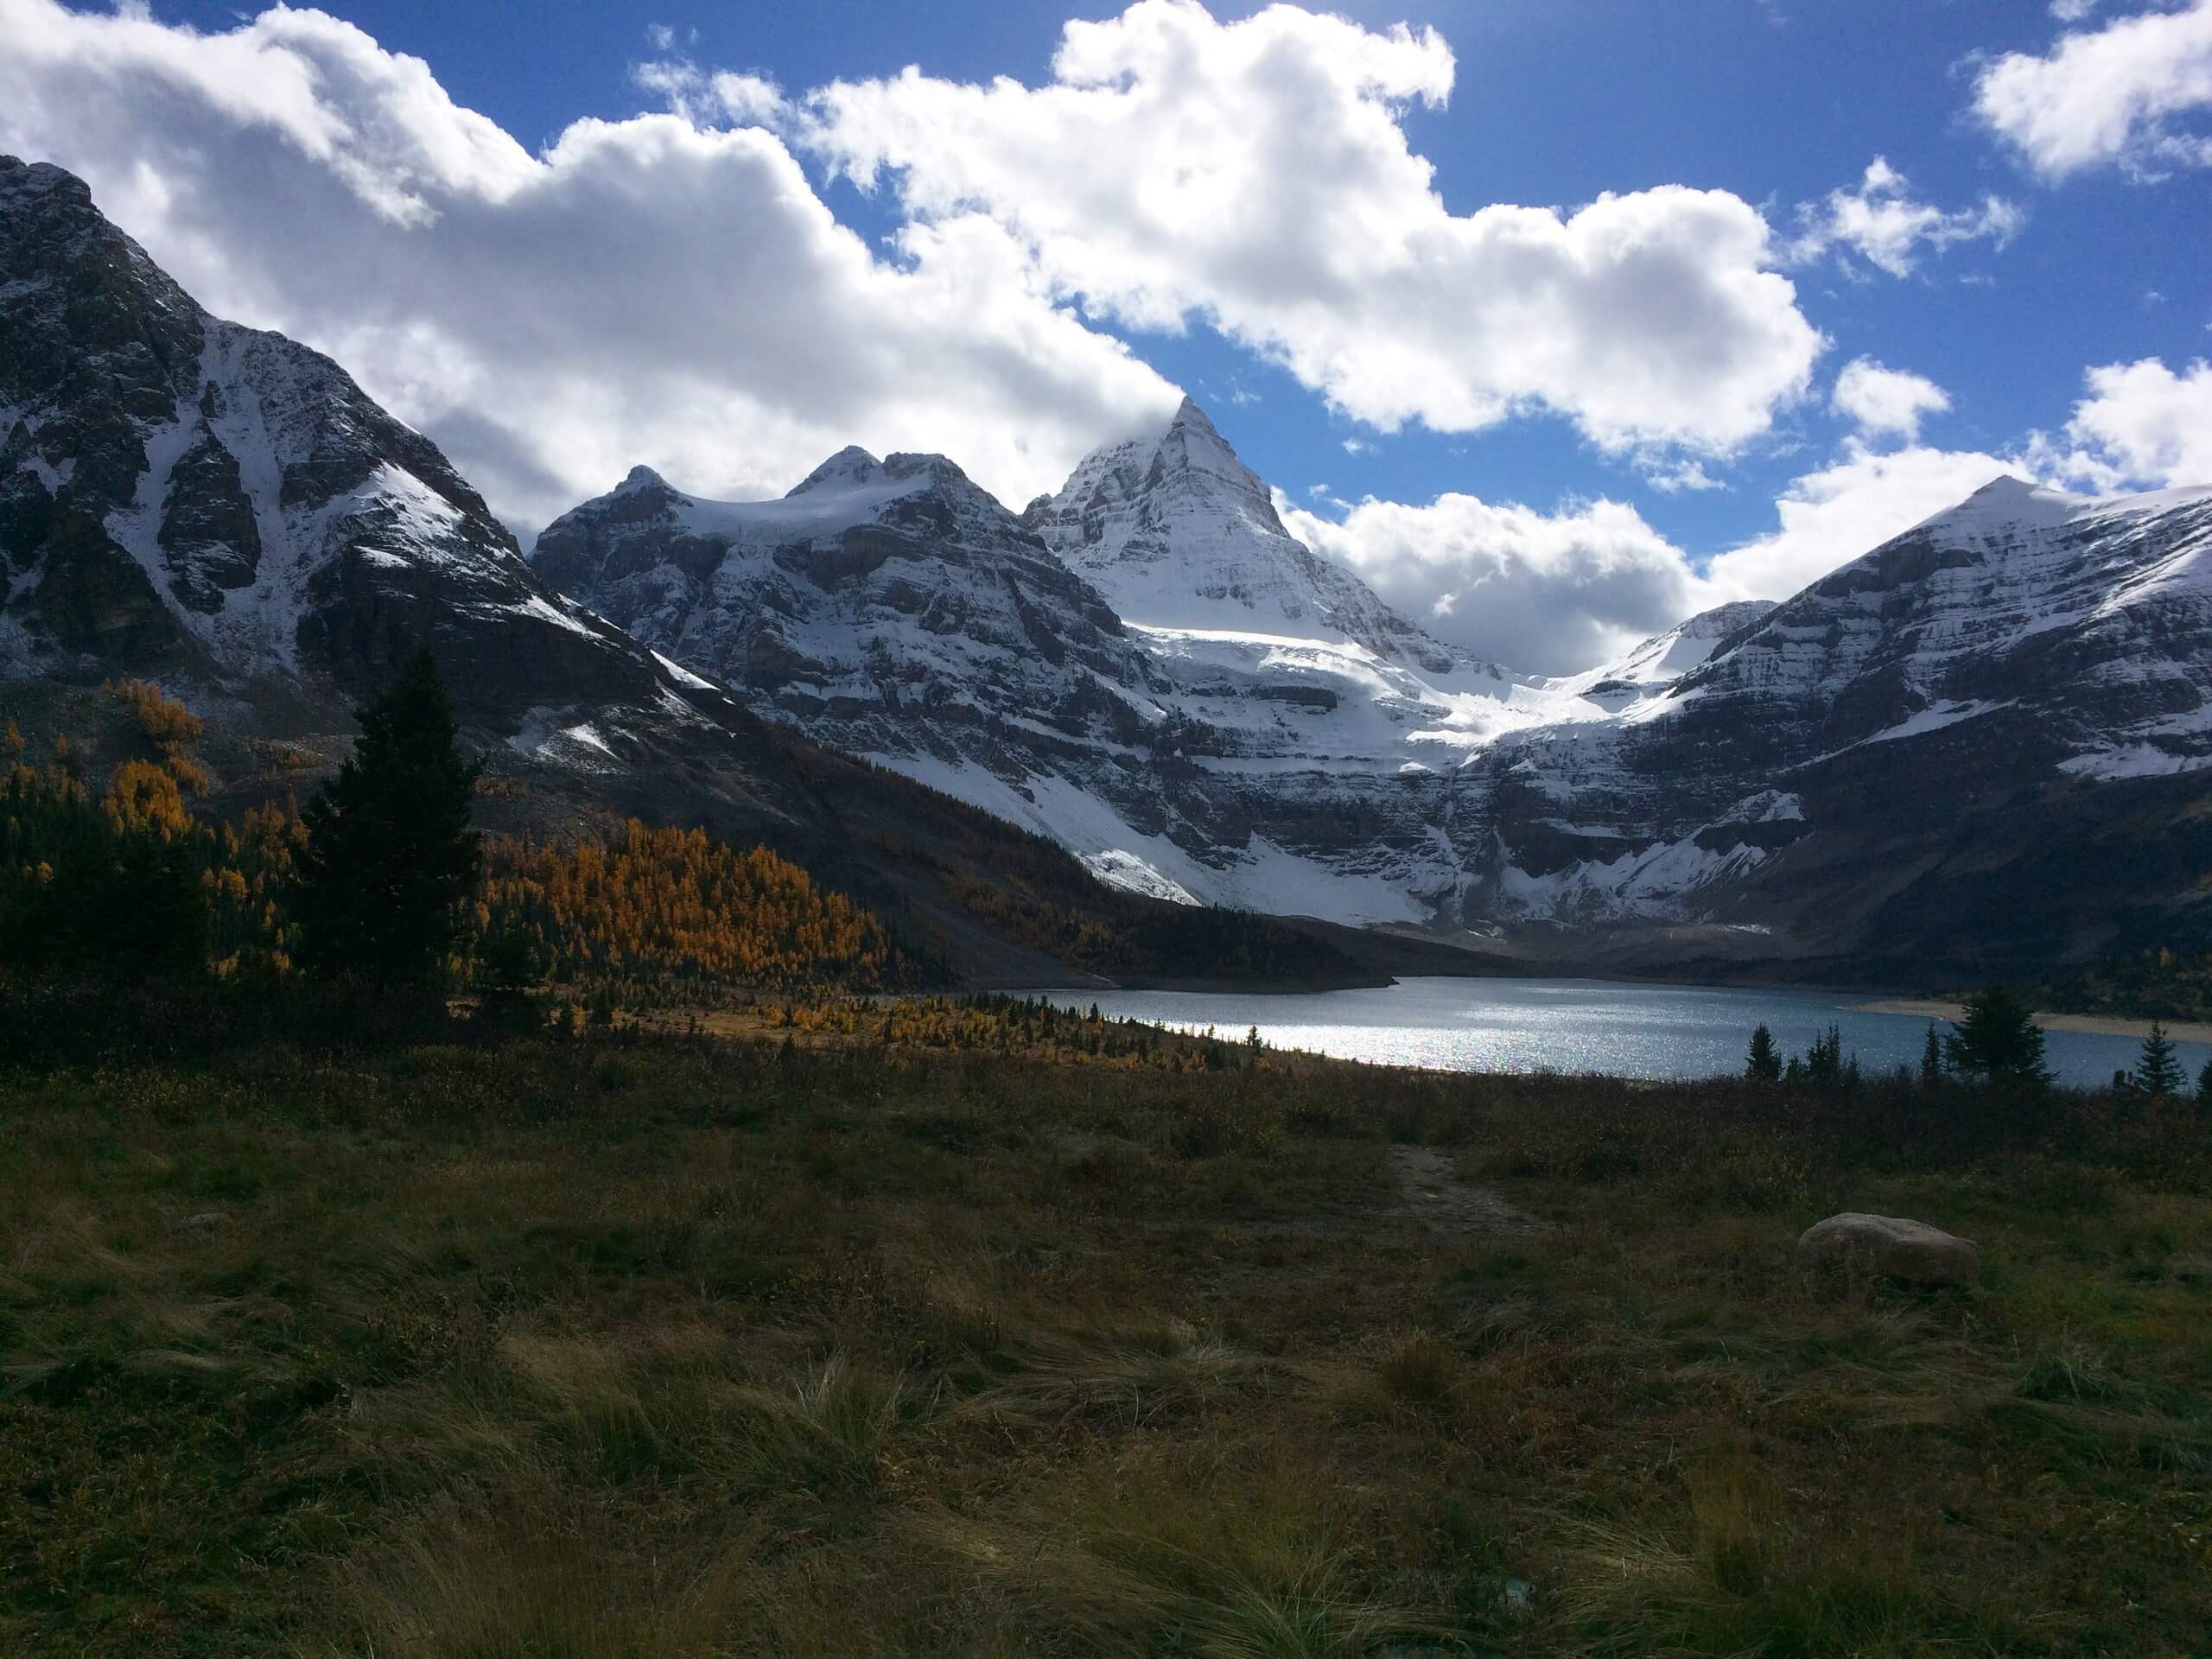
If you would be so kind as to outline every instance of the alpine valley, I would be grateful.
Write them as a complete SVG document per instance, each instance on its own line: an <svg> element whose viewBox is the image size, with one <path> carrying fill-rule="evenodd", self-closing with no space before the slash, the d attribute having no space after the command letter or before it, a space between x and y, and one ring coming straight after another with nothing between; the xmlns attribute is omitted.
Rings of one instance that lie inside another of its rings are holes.
<svg viewBox="0 0 2212 1659"><path fill-rule="evenodd" d="M1187 399L1164 430L1091 454L1058 492L1010 512L944 456L840 451L777 500L728 503L689 494L645 467L545 528L528 556L429 441L383 412L327 358L207 315L56 168L0 162L0 695L64 698L111 674L152 678L212 718L243 753L289 744L321 768L343 747L346 711L414 643L429 643L454 687L467 737L512 786L488 806L557 834L624 812L769 841L931 928L931 945L969 977L1051 977L1065 957L955 918L944 893L1035 855L1027 830L1080 859L1099 901L1317 918L1303 938L1374 964L1533 965L1897 982L2007 971L2204 932L2200 886L2212 844L2212 488L2090 500L2004 479L1775 606L1746 602L1691 619L1603 667L1564 678L1523 674L1438 641L1286 531L1268 489Z"/></svg>

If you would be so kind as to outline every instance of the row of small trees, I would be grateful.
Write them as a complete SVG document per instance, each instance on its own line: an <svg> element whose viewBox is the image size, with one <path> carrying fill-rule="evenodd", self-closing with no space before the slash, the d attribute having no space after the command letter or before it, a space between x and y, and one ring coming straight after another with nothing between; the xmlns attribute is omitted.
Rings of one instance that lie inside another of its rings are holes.
<svg viewBox="0 0 2212 1659"><path fill-rule="evenodd" d="M1930 1025L1920 1066L1920 1081L1929 1086L1953 1078L2009 1089L2048 1087L2053 1077L2045 1060L2044 1035L2027 1002L2005 987L1993 987L1967 998L1961 1019L1942 1033ZM1840 1028L1834 1024L1815 1038L1804 1056L1783 1058L1769 1027L1762 1022L1752 1033L1744 1075L1752 1081L1821 1088L1854 1088L1860 1078L1856 1056L1844 1057ZM2179 1096L2188 1085L2173 1043L2154 1020L2134 1070L2115 1074L2115 1085L2162 1098ZM2197 1084L2198 1097L2212 1102L2212 1061L2208 1063Z"/></svg>

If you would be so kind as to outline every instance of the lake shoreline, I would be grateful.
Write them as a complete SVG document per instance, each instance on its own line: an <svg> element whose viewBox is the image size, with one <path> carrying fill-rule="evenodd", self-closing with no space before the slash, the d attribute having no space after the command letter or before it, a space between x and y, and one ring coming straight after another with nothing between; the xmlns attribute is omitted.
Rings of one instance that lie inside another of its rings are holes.
<svg viewBox="0 0 2212 1659"><path fill-rule="evenodd" d="M2037 1011L2033 1018L2044 1029L2096 1035L2147 1039L2152 1021L2146 1019ZM1875 1000L1853 1005L1852 1012L1925 1018L1941 1021L1956 1021L1965 1017L1962 1005L1936 999L1897 997ZM2186 1021L2160 1022L2167 1036L2176 1041L2212 1044L2212 1023Z"/></svg>
<svg viewBox="0 0 2212 1659"><path fill-rule="evenodd" d="M1128 1018L1179 1031L1238 1034L1254 1027L1267 1045L1371 1065L1462 1071L1587 1073L1661 1081L1739 1076L1751 1032L1764 1023L1785 1052L1795 1052L1832 1026L1840 1027L1844 1047L1869 1075L1914 1070L1922 1061L1927 1021L1951 1020L1960 1011L1943 1000L1868 989L1667 985L1617 981L1437 976L1402 978L1389 988L1305 994L1054 989L1047 999L1083 1012L1096 1005L1109 1021ZM2057 1078L2071 1088L2098 1090L2139 1061L2144 1022L2049 1014L2047 1060ZM2181 1063L2192 1077L2212 1059L2212 1027L2192 1025L2174 1029Z"/></svg>

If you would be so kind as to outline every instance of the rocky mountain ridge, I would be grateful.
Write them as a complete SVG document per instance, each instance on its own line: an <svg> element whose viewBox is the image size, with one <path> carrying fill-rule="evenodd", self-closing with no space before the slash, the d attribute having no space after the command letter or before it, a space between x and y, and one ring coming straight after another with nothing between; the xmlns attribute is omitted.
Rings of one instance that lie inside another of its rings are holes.
<svg viewBox="0 0 2212 1659"><path fill-rule="evenodd" d="M1855 849L1883 844L1882 868L1932 881L1935 865L1909 850L2025 791L2202 766L2212 620L2196 567L2201 492L2094 503L2003 480L1781 604L1745 601L1700 615L1581 675L1543 678L1473 662L1425 637L1358 583L1283 534L1265 488L1188 401L1158 441L1109 445L1014 523L986 497L895 526L917 594L858 626L820 585L759 574L819 558L778 541L780 507L670 501L616 562L647 573L581 591L674 658L737 672L740 659L771 663L745 690L755 709L1063 841L1103 879L1168 897L1449 931L1662 932L1679 945L1827 960L1863 947L1876 871ZM1007 632L924 594L972 565L931 523L988 523L999 560L1026 559L1032 602L1057 612L1056 639L1081 618L1087 649L1050 660L1016 651L973 666ZM728 591L774 593L748 625L694 606L679 626L633 595L667 591L687 535L704 525ZM1058 671L1072 667L1101 719L1025 724L1014 712L1083 707ZM880 532L871 497L830 525L830 540ZM1034 566L1037 541L1058 552L1076 587L1053 591ZM567 572L570 531L541 543L540 569ZM812 641L802 672L762 637ZM588 521L618 516L620 492L578 511ZM835 657L843 705L824 698L822 664ZM1916 826L1890 840L1875 827L1900 813Z"/></svg>
<svg viewBox="0 0 2212 1659"><path fill-rule="evenodd" d="M1071 857L1007 824L759 719L729 688L664 658L547 583L432 442L378 408L336 364L296 342L213 318L98 210L83 182L59 168L0 157L0 712L28 731L70 736L92 766L113 710L102 683L123 676L152 679L202 717L210 807L222 813L304 789L345 753L355 732L352 710L419 646L431 650L453 693L463 741L487 764L476 816L486 827L560 836L604 831L627 814L770 845L877 911L931 969L973 982L1081 982L1088 963L1153 979L1259 971L1279 982L1375 982L1405 946L1227 916L1204 916L1101 888ZM1001 626L1005 654L1039 662L1059 652L1078 690L1087 658L1122 671L1131 660L1114 618L1009 517L940 461L846 454L810 478L778 512L800 525L847 515L856 495L875 502L877 530L797 557L799 584L860 582L909 569L913 537L932 538L931 571L964 531L1011 537L1006 554L1051 602L967 614L957 583L914 622L924 638L979 639ZM645 473L630 480L621 512L649 516L667 488Z"/></svg>
<svg viewBox="0 0 2212 1659"><path fill-rule="evenodd" d="M784 820L792 808L745 755L758 729L728 698L550 589L530 570L512 536L429 440L379 409L335 363L286 338L213 318L98 211L82 182L60 168L0 157L0 672L67 680L127 672L154 677L269 734L342 741L349 702L378 687L406 651L428 643L441 658L465 726L523 772L562 787L578 775L646 778L681 760L704 800L755 823Z"/></svg>
<svg viewBox="0 0 2212 1659"><path fill-rule="evenodd" d="M1610 721L1515 733L1480 759L1473 785L1494 830L1491 857L1471 871L1468 912L1510 920L1712 922L1758 931L1760 948L1835 959L1910 947L1911 955L2008 964L2205 925L2194 907L2212 778L2212 488L2100 500L2064 495L2006 477L1864 556L1730 633L1704 660Z"/></svg>
<svg viewBox="0 0 2212 1659"><path fill-rule="evenodd" d="M675 661L728 679L753 710L1063 842L1107 881L1174 900L1307 914L1351 923L1426 921L1465 854L1437 830L1450 816L1451 762L1485 734L1536 718L1547 683L1472 661L1413 629L1359 582L1282 533L1267 492L1188 401L1156 444L1116 447L1085 461L1063 497L1110 502L1085 557L1063 562L1048 549L1071 524L1034 506L1018 521L943 458L840 453L779 500L726 504L682 494L645 471L548 526L531 556L537 570ZM1218 623L1203 629L1141 623L1119 616L1092 575L1122 585L1184 582L1157 612Z"/></svg>
<svg viewBox="0 0 2212 1659"><path fill-rule="evenodd" d="M1157 437L1107 446L1017 517L942 456L839 452L777 501L733 504L687 495L645 467L547 529L529 560L432 443L373 404L337 365L292 341L212 318L105 219L66 172L0 159L0 687L89 687L112 672L154 677L237 732L334 753L351 730L346 708L417 643L440 655L469 734L518 794L574 816L628 810L817 849L922 906L1001 831L836 756L842 750L1062 843L1106 883L1171 899L1416 931L1566 944L1544 960L1599 963L1624 939L1636 961L1836 964L2031 962L2203 926L2194 902L2212 845L2212 491L2088 501L2003 480L1789 599L1720 607L1577 677L1522 676L1441 645L1284 532L1268 490L1191 402ZM901 817L933 826L899 851Z"/></svg>

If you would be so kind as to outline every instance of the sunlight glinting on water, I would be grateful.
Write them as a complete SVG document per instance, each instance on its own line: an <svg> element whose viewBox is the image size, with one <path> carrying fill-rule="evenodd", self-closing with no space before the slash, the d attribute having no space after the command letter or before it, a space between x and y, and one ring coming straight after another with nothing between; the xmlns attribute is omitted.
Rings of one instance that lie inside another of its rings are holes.
<svg viewBox="0 0 2212 1659"><path fill-rule="evenodd" d="M1738 1074L1754 1027L1765 1022L1784 1054L1802 1053L1831 1023L1841 1030L1845 1052L1870 1073L1918 1067L1930 1022L1921 1017L1863 1011L1866 994L1618 983L1596 981L1413 978L1387 988L1307 994L1058 991L1047 994L1054 1002L1199 1033L1240 1039L1254 1026L1268 1046L1374 1063L1479 1071L1586 1071L1654 1079L1694 1078ZM2135 1062L2141 1046L2135 1038L2053 1030L2046 1033L2047 1060L2062 1082L2078 1086L2098 1085ZM2177 1056L2192 1079L2212 1053L2205 1045L2178 1043Z"/></svg>

